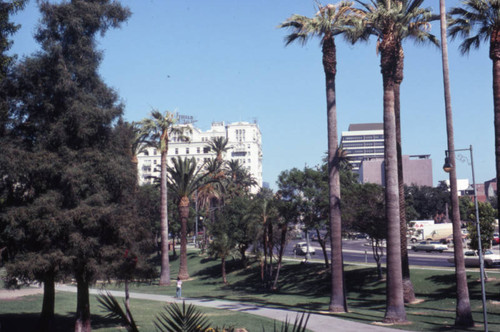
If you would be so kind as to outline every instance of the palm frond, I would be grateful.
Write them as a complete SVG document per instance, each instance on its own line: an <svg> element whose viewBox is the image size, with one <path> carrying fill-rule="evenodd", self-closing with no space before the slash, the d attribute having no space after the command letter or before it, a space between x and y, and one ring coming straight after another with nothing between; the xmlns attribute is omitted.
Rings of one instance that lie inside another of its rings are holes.
<svg viewBox="0 0 500 332"><path fill-rule="evenodd" d="M307 317L305 312L304 311L300 317L298 313L296 317L293 325L291 325L291 321L289 322L287 317L282 325L280 331L283 332L305 332L308 321L310 317L310 313L307 313ZM278 330L276 325L276 321L275 320L274 331L278 332Z"/></svg>
<svg viewBox="0 0 500 332"><path fill-rule="evenodd" d="M163 307L164 312L159 313L156 317L154 324L159 331L178 332L189 332L204 331L209 328L210 325L206 316L193 305L191 303L187 308L184 300L181 307L176 303L172 303Z"/></svg>
<svg viewBox="0 0 500 332"><path fill-rule="evenodd" d="M137 326L133 318L131 313L129 311L130 322L126 313L122 308L116 299L111 293L107 291L106 294L101 294L96 297L100 305L103 310L107 311L106 318L110 318L119 319L125 327L126 327L128 331L135 332L139 331Z"/></svg>

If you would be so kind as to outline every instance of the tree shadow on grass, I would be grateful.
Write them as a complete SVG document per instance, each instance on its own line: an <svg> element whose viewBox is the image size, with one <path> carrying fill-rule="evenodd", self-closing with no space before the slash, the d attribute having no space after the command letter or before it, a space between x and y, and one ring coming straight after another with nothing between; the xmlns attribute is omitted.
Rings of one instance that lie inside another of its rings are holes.
<svg viewBox="0 0 500 332"><path fill-rule="evenodd" d="M10 313L8 314L0 314L0 331L17 332L36 331L40 315L39 313ZM75 321L75 312L62 315L56 314L54 320L54 325L51 331L58 332L74 331ZM91 321L93 329L108 327L116 327L120 326L120 321L115 319L107 318L97 315L91 315Z"/></svg>

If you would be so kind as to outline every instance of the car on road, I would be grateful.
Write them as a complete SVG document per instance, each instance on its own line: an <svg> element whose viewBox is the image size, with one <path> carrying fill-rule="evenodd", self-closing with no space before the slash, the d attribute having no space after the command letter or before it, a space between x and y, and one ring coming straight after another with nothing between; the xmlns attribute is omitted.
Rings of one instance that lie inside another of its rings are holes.
<svg viewBox="0 0 500 332"><path fill-rule="evenodd" d="M295 255L306 255L308 251L310 253L308 254L315 255L315 250L310 243L308 248L307 242L300 242L295 245L293 250Z"/></svg>
<svg viewBox="0 0 500 332"><path fill-rule="evenodd" d="M434 251L443 252L443 251L448 249L447 245L437 241L422 241L422 242L412 245L412 249L416 252L419 251L424 251L429 252Z"/></svg>
<svg viewBox="0 0 500 332"><path fill-rule="evenodd" d="M494 233L493 236L492 244L495 245L496 245L500 244L500 240L499 233Z"/></svg>
<svg viewBox="0 0 500 332"><path fill-rule="evenodd" d="M368 235L364 233L360 233L356 232L357 233L352 233L348 234L348 238L352 240L363 239L369 239L369 237Z"/></svg>
<svg viewBox="0 0 500 332"><path fill-rule="evenodd" d="M479 256L476 250L468 250L464 252L465 266L470 267L479 267ZM485 267L492 267L496 265L500 264L500 255L494 253L490 250L485 250L483 257ZM449 262L454 264L454 258L452 257L448 259L448 263Z"/></svg>

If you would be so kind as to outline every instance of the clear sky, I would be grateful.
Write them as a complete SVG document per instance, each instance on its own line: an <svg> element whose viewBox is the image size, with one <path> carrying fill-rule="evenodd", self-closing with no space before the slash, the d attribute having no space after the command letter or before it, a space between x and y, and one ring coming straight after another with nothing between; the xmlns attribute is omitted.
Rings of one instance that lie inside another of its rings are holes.
<svg viewBox="0 0 500 332"><path fill-rule="evenodd" d="M326 101L319 40L313 39L304 47L298 44L285 47L283 40L288 31L276 27L293 14L312 16L316 12L313 0L126 0L121 2L133 12L132 17L119 29L110 31L100 40L99 47L105 54L100 70L103 79L118 92L125 106L125 118L129 121L137 121L147 117L153 108L174 111L195 117L198 127L207 131L212 121L257 121L262 132L263 154L263 177L274 189L279 172L295 167L314 166L320 163L327 150ZM409 41L405 45L405 70L401 93L403 154L431 154L434 184L449 177L442 169L446 147L446 132L440 49L431 45L415 45ZM449 43L451 89L456 148L467 148L473 144L476 181L480 183L495 177L492 77L492 63L488 56L487 44L465 56L459 55L458 40ZM351 123L382 122L382 81L378 57L375 52L376 40L353 46L337 37L337 105L339 137ZM23 27L14 37L13 53L27 57L39 48L32 36L40 18L35 1L30 1L28 7L14 18ZM457 161L457 177L472 179L470 166ZM439 0L423 1L437 13ZM459 0L447 0L447 8L459 5ZM439 22L435 22L432 31L439 37Z"/></svg>

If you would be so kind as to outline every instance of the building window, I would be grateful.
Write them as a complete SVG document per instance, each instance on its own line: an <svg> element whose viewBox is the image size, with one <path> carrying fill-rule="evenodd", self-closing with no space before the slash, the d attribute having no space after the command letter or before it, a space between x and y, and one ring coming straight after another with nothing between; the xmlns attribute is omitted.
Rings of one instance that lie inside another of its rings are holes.
<svg viewBox="0 0 500 332"><path fill-rule="evenodd" d="M153 164L157 165L155 164L157 164L157 160L155 160L157 159L153 160Z"/></svg>
<svg viewBox="0 0 500 332"><path fill-rule="evenodd" d="M349 141L359 140L363 140L363 136L344 136L344 140Z"/></svg>
<svg viewBox="0 0 500 332"><path fill-rule="evenodd" d="M157 155L157 149L154 149L153 155Z"/></svg>
<svg viewBox="0 0 500 332"><path fill-rule="evenodd" d="M366 140L372 140L373 139L373 135L365 135L364 138Z"/></svg>
<svg viewBox="0 0 500 332"><path fill-rule="evenodd" d="M384 135L374 135L374 139L384 139Z"/></svg>
<svg viewBox="0 0 500 332"><path fill-rule="evenodd" d="M373 144L375 145L373 146L384 146L384 143L382 142L377 142Z"/></svg>
<svg viewBox="0 0 500 332"><path fill-rule="evenodd" d="M200 147L197 147L197 152L199 155L200 151Z"/></svg>
<svg viewBox="0 0 500 332"><path fill-rule="evenodd" d="M204 147L203 149L203 153L205 153L205 154L210 152L210 147Z"/></svg>
<svg viewBox="0 0 500 332"><path fill-rule="evenodd" d="M178 154L179 150L178 152L178 148L175 148L175 154Z"/></svg>
<svg viewBox="0 0 500 332"><path fill-rule="evenodd" d="M191 153L189 152L189 148L186 148L186 154L187 154Z"/></svg>
<svg viewBox="0 0 500 332"><path fill-rule="evenodd" d="M358 147L363 147L363 143L347 143L343 144L344 149L345 148Z"/></svg>

